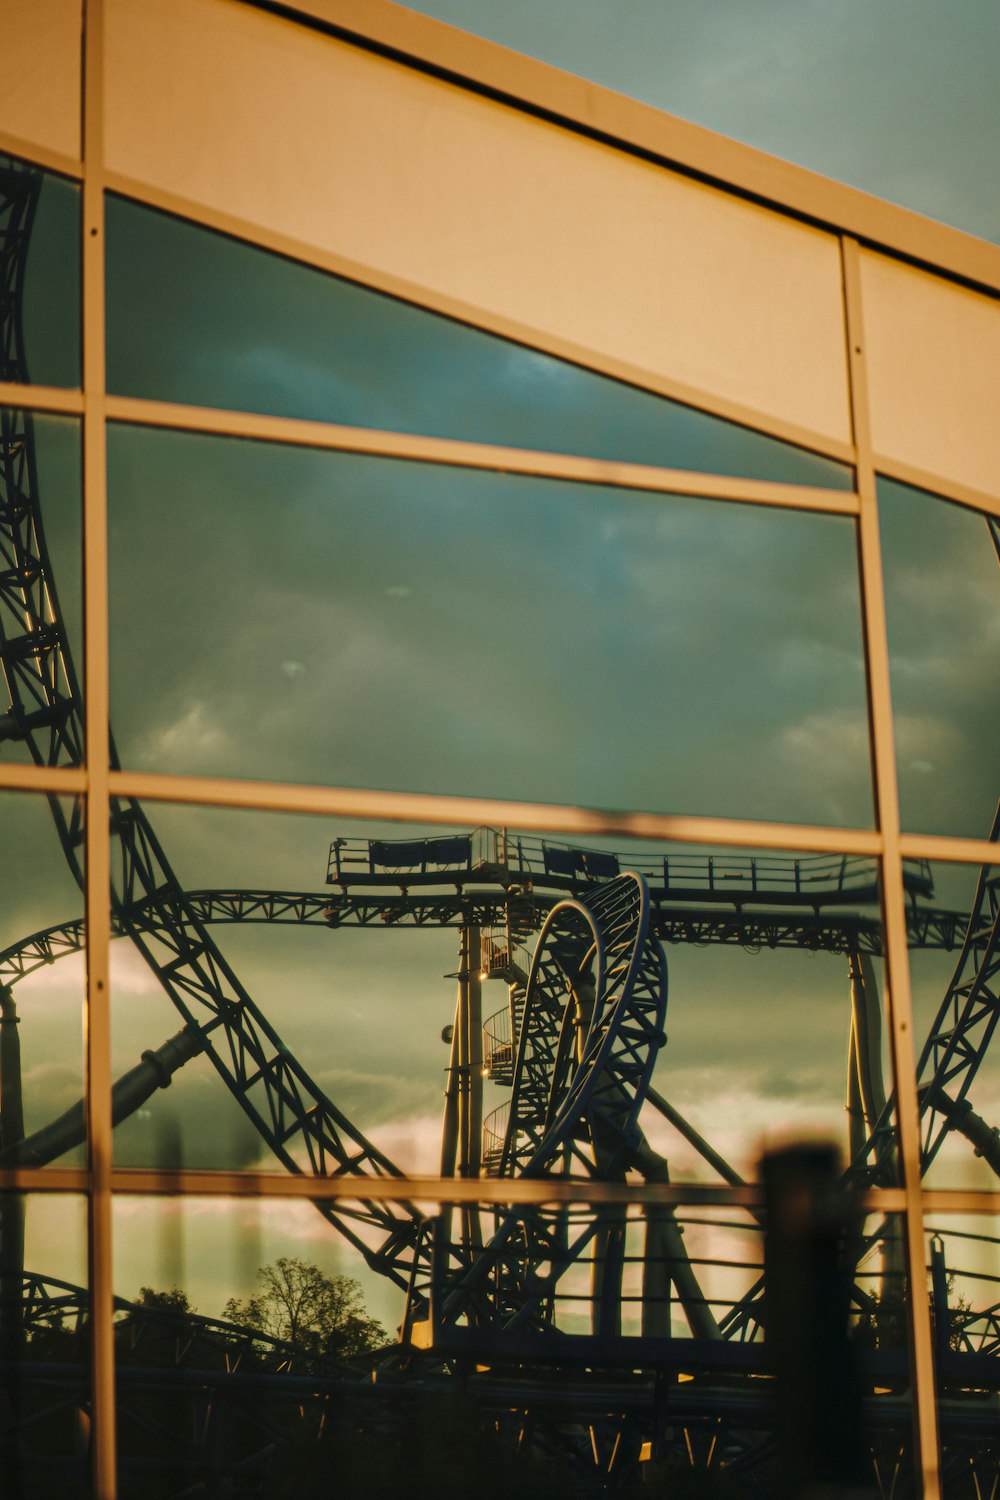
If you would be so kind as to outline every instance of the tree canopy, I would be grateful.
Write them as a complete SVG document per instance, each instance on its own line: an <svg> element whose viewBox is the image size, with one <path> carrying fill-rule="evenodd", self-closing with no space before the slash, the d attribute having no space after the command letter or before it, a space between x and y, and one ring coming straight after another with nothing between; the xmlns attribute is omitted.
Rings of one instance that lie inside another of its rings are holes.
<svg viewBox="0 0 1000 1500"><path fill-rule="evenodd" d="M224 1318L296 1345L312 1356L341 1358L375 1349L386 1341L386 1332L378 1322L367 1314L359 1281L344 1275L329 1276L315 1265L294 1257L282 1257L260 1268L257 1274L259 1290L243 1302L231 1297L224 1308Z"/></svg>

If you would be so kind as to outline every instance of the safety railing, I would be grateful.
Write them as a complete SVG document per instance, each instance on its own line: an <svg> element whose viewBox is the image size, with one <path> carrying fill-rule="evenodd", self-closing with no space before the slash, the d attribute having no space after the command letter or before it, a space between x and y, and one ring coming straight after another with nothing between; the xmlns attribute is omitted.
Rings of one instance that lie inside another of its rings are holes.
<svg viewBox="0 0 1000 1500"><path fill-rule="evenodd" d="M483 928L481 934L481 978L485 979L505 976L509 970L510 958L510 949L506 927L498 925Z"/></svg>
<svg viewBox="0 0 1000 1500"><path fill-rule="evenodd" d="M482 1134L482 1162L485 1176L498 1176L499 1172L510 1112L510 1102L508 1101L484 1118Z"/></svg>
<svg viewBox="0 0 1000 1500"><path fill-rule="evenodd" d="M818 854L798 856L684 852L670 855L632 850L624 854L481 827L467 834L403 841L335 838L330 847L327 882L345 885L356 879L458 883L478 879L569 888L612 879L625 868L644 875L653 890L675 899L830 899L876 895L878 887L878 865L874 857ZM904 867L904 884L912 896L934 894L929 862L909 860Z"/></svg>
<svg viewBox="0 0 1000 1500"><path fill-rule="evenodd" d="M489 1016L483 1023L483 1068L485 1075L497 1081L510 1081L513 1059L513 1044L510 1007L508 1005Z"/></svg>

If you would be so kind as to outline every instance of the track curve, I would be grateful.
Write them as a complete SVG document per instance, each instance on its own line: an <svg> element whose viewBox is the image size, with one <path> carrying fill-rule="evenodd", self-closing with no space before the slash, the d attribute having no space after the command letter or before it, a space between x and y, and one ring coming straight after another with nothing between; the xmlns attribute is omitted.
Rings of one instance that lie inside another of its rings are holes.
<svg viewBox="0 0 1000 1500"><path fill-rule="evenodd" d="M504 1173L531 1178L580 1175L602 1180L621 1180L638 1141L638 1119L659 1050L666 1040L663 1029L667 1000L667 969L662 947L650 931L650 893L642 876L629 872L595 889L591 896L559 904L550 914L540 934L530 970L504 1158ZM623 1238L616 1221L608 1238L604 1215L523 1206L498 1213L494 1231L482 1248L453 1269L437 1267L442 1323L468 1321L512 1329L544 1329L552 1324L554 1301L561 1278L604 1236L591 1298L593 1325L597 1331L609 1307L620 1302Z"/></svg>

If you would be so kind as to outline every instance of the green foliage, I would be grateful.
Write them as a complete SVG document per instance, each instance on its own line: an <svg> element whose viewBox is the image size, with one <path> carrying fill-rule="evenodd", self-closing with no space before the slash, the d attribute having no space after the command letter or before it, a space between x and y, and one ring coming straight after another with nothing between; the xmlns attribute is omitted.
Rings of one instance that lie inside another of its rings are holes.
<svg viewBox="0 0 1000 1500"><path fill-rule="evenodd" d="M293 1257L282 1257L258 1270L259 1290L245 1302L230 1298L222 1315L228 1320L294 1344L311 1356L338 1359L372 1350L386 1342L385 1330L365 1309L361 1287L355 1279L342 1275L328 1276L315 1265Z"/></svg>

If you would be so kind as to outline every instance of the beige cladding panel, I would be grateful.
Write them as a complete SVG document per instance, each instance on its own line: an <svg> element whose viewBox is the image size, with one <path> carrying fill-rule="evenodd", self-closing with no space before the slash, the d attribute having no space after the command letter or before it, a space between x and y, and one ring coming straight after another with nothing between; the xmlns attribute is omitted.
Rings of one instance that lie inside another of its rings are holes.
<svg viewBox="0 0 1000 1500"><path fill-rule="evenodd" d="M0 88L0 130L21 140L73 158L80 157L82 0L0 0L0 57L2 61L2 84Z"/></svg>
<svg viewBox="0 0 1000 1500"><path fill-rule="evenodd" d="M110 0L108 11L108 164L111 169L371 268L375 274L483 312L484 322L535 331L547 339L697 390L840 441L849 437L839 257L835 238L378 56L227 0Z"/></svg>
<svg viewBox="0 0 1000 1500"><path fill-rule="evenodd" d="M861 275L873 442L877 454L993 496L1000 496L1000 301L874 253L863 252Z"/></svg>

